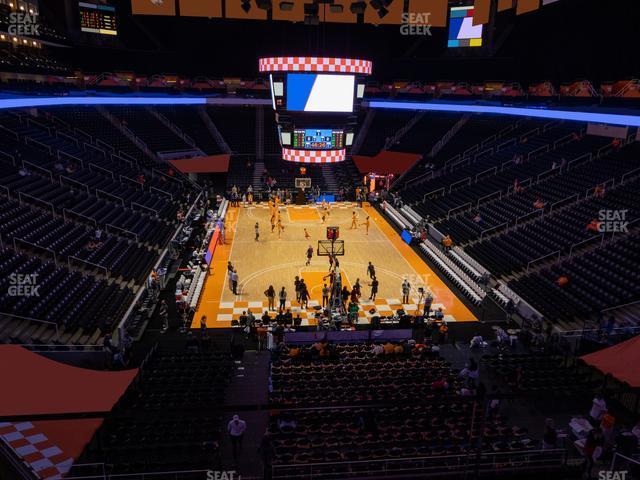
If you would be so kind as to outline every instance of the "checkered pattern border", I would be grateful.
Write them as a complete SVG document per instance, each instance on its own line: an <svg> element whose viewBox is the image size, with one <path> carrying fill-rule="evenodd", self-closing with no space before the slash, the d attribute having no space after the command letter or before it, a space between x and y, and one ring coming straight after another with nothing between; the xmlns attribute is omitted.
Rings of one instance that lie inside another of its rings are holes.
<svg viewBox="0 0 640 480"><path fill-rule="evenodd" d="M300 163L335 163L344 161L346 158L346 149L334 150L299 150L284 148L282 150L282 155L284 160Z"/></svg>
<svg viewBox="0 0 640 480"><path fill-rule="evenodd" d="M372 62L366 60L342 58L320 57L272 57L259 59L259 71L262 72L319 72L342 73L350 73L368 75L372 74Z"/></svg>
<svg viewBox="0 0 640 480"><path fill-rule="evenodd" d="M73 458L68 457L59 447L55 445L30 422L13 423L9 422L0 422L0 439L8 445L30 466L40 479L45 480L61 479L68 473L73 463Z"/></svg>
<svg viewBox="0 0 640 480"><path fill-rule="evenodd" d="M420 309L417 303L418 298L412 299L412 303L403 305L399 299L379 299L372 301L362 298L360 302L359 319L358 323L365 324L370 323L371 318L376 315L383 316L390 316L396 311L402 308L408 313L415 313ZM250 309L256 318L261 317L264 312L268 307L268 301L238 301L234 302L221 302L219 310L214 320L228 322L234 320L238 320L243 311ZM294 318L299 314L302 320L301 326L317 325L314 307L319 305L318 300L309 300L309 308L305 309L301 309L297 302L286 301L286 308L290 308ZM450 315L445 315L444 319L449 322L456 322L455 318ZM444 304L434 303L432 309L444 308ZM269 312L271 317L275 317L276 312ZM369 313L372 308L376 309L374 313ZM192 328L199 327L195 323ZM277 300L275 305L278 306Z"/></svg>
<svg viewBox="0 0 640 480"><path fill-rule="evenodd" d="M347 210L359 207L359 205L355 202L330 202L332 210L338 209L342 209ZM312 205L280 205L279 208L289 208L297 210L300 209L321 208L321 202L317 201ZM259 203L255 203L249 206L249 208L255 208L268 209L270 208L267 202L263 202Z"/></svg>

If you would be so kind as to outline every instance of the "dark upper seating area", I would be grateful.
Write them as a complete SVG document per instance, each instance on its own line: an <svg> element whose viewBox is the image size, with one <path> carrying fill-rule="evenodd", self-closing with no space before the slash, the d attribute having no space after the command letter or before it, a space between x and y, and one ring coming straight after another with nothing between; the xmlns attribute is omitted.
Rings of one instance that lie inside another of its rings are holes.
<svg viewBox="0 0 640 480"><path fill-rule="evenodd" d="M196 109L197 107L163 106L155 106L154 109L159 113L163 115L176 126L185 134L192 138L197 146L203 150L207 155L214 155L223 153L213 137Z"/></svg>
<svg viewBox="0 0 640 480"><path fill-rule="evenodd" d="M0 297L0 310L11 315L42 320L58 325L61 338L54 338L55 331L45 324L25 322L22 318L4 317L0 323L0 338L23 341L54 341L75 343L83 335L85 339L99 327L103 332L111 328L124 312L132 298L133 294L128 288L122 288L118 284L92 278L56 265L52 262L43 262L36 257L16 252L10 249L0 250L0 285L2 293ZM11 285L15 286L20 278L24 279L28 275L32 274L38 289L21 295L12 294ZM89 343L85 340L81 343Z"/></svg>
<svg viewBox="0 0 640 480"><path fill-rule="evenodd" d="M229 383L233 365L227 353L165 353L155 352L146 361L139 376L114 408L114 415L106 419L84 451L79 464L98 462L110 465L113 474L208 469L215 463L215 453L202 447L205 442L223 441L222 409L225 389Z"/></svg>
<svg viewBox="0 0 640 480"><path fill-rule="evenodd" d="M557 212L552 212L531 222L466 248L466 252L476 259L496 276L508 275L526 268L529 262L553 253L567 254L571 246L601 236L600 232L587 229L587 225L599 218L601 211L626 210L629 218L634 219L640 217L640 199L637 193L640 187L640 179L636 178L606 193L603 198L593 196L579 201Z"/></svg>
<svg viewBox="0 0 640 480"><path fill-rule="evenodd" d="M232 152L238 154L250 154L254 155L256 151L256 109L253 107L217 107L207 106L206 111L214 123L229 146ZM273 113L267 112L266 116Z"/></svg>
<svg viewBox="0 0 640 480"><path fill-rule="evenodd" d="M186 143L161 121L151 113L150 109L143 107L108 107L109 112L122 122L122 124L130 129L155 153L185 150L189 150L193 148Z"/></svg>
<svg viewBox="0 0 640 480"><path fill-rule="evenodd" d="M405 125L417 113L410 111L375 110L373 114L374 116L360 149L359 154L372 156L377 154L384 146L386 139L395 135L397 131ZM360 126L364 120L364 114L359 122Z"/></svg>
<svg viewBox="0 0 640 480"><path fill-rule="evenodd" d="M587 320L595 310L600 311L606 308L631 302L640 298L640 238L637 229L626 234L621 234L611 242L594 250L589 250L543 269L509 282L509 287L526 299L549 320L558 321ZM558 279L563 276L569 281L562 286L558 283Z"/></svg>
<svg viewBox="0 0 640 480"><path fill-rule="evenodd" d="M576 194L584 196L588 190L603 182L620 177L637 166L635 159L619 154L597 158L574 166L570 165L566 168L560 168L562 158L568 159L590 153L595 154L597 150L610 144L610 140L599 137L587 137L578 142L580 149L572 155L566 151L573 143L568 144L563 155L556 150L555 160L557 168L543 178L535 174L531 175L532 185L522 185L523 191L510 193L497 200L493 200L475 207L483 192L478 192L477 196L469 197L472 201L465 212L437 222L437 228L444 232L451 234L456 242L463 243L479 238L483 231L494 228L506 223L512 224L520 217L542 210L547 212L555 202L568 200ZM543 207L535 207L534 202L542 201ZM503 187L508 188L507 183Z"/></svg>

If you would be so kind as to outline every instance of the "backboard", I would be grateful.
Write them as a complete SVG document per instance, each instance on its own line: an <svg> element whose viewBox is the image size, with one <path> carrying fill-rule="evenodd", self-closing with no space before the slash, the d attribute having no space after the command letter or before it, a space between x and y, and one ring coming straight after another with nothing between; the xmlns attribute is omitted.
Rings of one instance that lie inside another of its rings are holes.
<svg viewBox="0 0 640 480"><path fill-rule="evenodd" d="M344 256L344 240L337 240L333 241L327 240L319 240L318 243L317 256Z"/></svg>

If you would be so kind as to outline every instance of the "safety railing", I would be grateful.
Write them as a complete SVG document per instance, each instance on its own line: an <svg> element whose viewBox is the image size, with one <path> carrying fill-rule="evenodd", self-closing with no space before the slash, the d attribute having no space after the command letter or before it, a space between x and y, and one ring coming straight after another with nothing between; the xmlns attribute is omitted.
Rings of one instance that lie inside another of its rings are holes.
<svg viewBox="0 0 640 480"><path fill-rule="evenodd" d="M114 179L114 173L111 171L94 163L88 163L88 168L93 171L96 170Z"/></svg>
<svg viewBox="0 0 640 480"><path fill-rule="evenodd" d="M533 218L538 217L542 217L544 212L544 210L542 209L538 209L530 212L526 214L520 216L515 219L514 223L514 227L517 227L518 225L523 223Z"/></svg>
<svg viewBox="0 0 640 480"><path fill-rule="evenodd" d="M571 169L576 167L583 163L585 163L592 160L593 155L589 151L589 153L584 154L568 162L566 170L567 171L571 170Z"/></svg>
<svg viewBox="0 0 640 480"><path fill-rule="evenodd" d="M56 137L75 144L77 146L75 147L79 147L79 140L65 133L58 130L57 131L56 129L55 134Z"/></svg>
<svg viewBox="0 0 640 480"><path fill-rule="evenodd" d="M469 185L473 182L470 176L463 179L450 184L448 190L450 194L453 190L455 186L456 187L464 185Z"/></svg>
<svg viewBox="0 0 640 480"><path fill-rule="evenodd" d="M80 188L85 190L88 195L89 193L89 187L88 185L71 178L65 175L60 175L59 178L60 185L64 185L66 181L66 183L71 185L72 186L80 187Z"/></svg>
<svg viewBox="0 0 640 480"><path fill-rule="evenodd" d="M84 161L80 158L71 154L68 153L58 149L57 154L58 159L62 160L67 159L65 160L70 160L74 162L76 162L80 165L84 167Z"/></svg>
<svg viewBox="0 0 640 480"><path fill-rule="evenodd" d="M74 216L79 218L90 223L95 227L97 226L97 222L95 219L69 209L64 208L66 209L63 209L63 218L66 222L67 220L67 216Z"/></svg>
<svg viewBox="0 0 640 480"><path fill-rule="evenodd" d="M556 257L556 261L560 259L561 254L561 250L558 250L529 261L526 268L526 272L529 273L530 269L533 265L538 264L549 258Z"/></svg>
<svg viewBox="0 0 640 480"><path fill-rule="evenodd" d="M595 242L600 241L601 246L604 242L605 235L603 234L599 236L595 236L576 243L572 244L569 250L568 258L571 258L574 250L579 248L584 245L592 243L597 243Z"/></svg>
<svg viewBox="0 0 640 480"><path fill-rule="evenodd" d="M504 473L517 471L528 472L537 470L560 469L566 464L566 451L562 449L510 451L508 452L484 452L477 456L472 454L384 459L375 459L334 462L297 464L291 465L272 465L272 480L282 479L301 478L312 480L335 480L353 477L358 478L377 477L427 478L431 475L441 477L444 473L448 475L470 473L477 471L485 473L496 472Z"/></svg>
<svg viewBox="0 0 640 480"><path fill-rule="evenodd" d="M11 163L11 165L15 166L16 165L16 161L14 156L3 151L0 151L0 159L3 161L7 161Z"/></svg>
<svg viewBox="0 0 640 480"><path fill-rule="evenodd" d="M49 178L50 181L53 181L53 177L52 172L41 166L26 160L22 160L22 162L23 166L27 166L45 176Z"/></svg>
<svg viewBox="0 0 640 480"><path fill-rule="evenodd" d="M110 233L114 233L113 231L121 236L122 236L133 239L137 242L139 241L139 237L136 233L111 224L106 224L105 227L106 231Z"/></svg>
<svg viewBox="0 0 640 480"><path fill-rule="evenodd" d="M53 203L45 201L31 195L27 194L23 192L18 192L18 195L19 203L29 203L24 200L25 198L31 200L37 204L45 205L50 208L53 215L55 215L55 208L53 204Z"/></svg>
<svg viewBox="0 0 640 480"><path fill-rule="evenodd" d="M449 219L452 214L459 212L469 210L471 210L472 206L472 202L468 202L464 204L450 209L447 213L447 217L445 218Z"/></svg>
<svg viewBox="0 0 640 480"><path fill-rule="evenodd" d="M479 240L482 242L486 236L487 236L492 233L495 233L501 230L506 229L508 228L509 222L505 222L490 228L483 230L480 234Z"/></svg>
<svg viewBox="0 0 640 480"><path fill-rule="evenodd" d="M26 245L32 249L36 250L40 252L44 252L52 256L55 264L58 265L58 262L56 253L54 250L41 246L37 244L18 237L13 237L14 250L18 251L18 243L22 243Z"/></svg>
<svg viewBox="0 0 640 480"><path fill-rule="evenodd" d="M119 203L123 206L125 206L125 203L123 198L105 191L100 189L95 189L95 196L99 198L103 197L107 199L108 200L114 201Z"/></svg>
<svg viewBox="0 0 640 480"><path fill-rule="evenodd" d="M47 321L39 319L17 315L11 313L5 312L0 312L0 317L5 317L14 318L20 320L25 320L30 322L34 322L39 324L48 325L54 328L56 333L55 336L55 340L59 339L59 329L58 325L54 322Z"/></svg>
<svg viewBox="0 0 640 480"><path fill-rule="evenodd" d="M106 151L99 147L91 143L89 143L85 142L83 146L85 150L86 151L90 150L97 154L102 155L106 160L107 156Z"/></svg>
<svg viewBox="0 0 640 480"><path fill-rule="evenodd" d="M550 205L549 212L550 213L555 209L575 202L580 199L580 195L579 194L575 194L570 196L563 199L557 201Z"/></svg>
<svg viewBox="0 0 640 480"><path fill-rule="evenodd" d="M489 168L477 174L476 175L474 181L477 183L479 179L484 177L493 174L497 173L497 165L493 167Z"/></svg>
<svg viewBox="0 0 640 480"><path fill-rule="evenodd" d="M134 206L139 208L150 213L155 216L158 216L158 211L154 209L141 204L136 202L131 202L131 208L134 209Z"/></svg>
<svg viewBox="0 0 640 480"><path fill-rule="evenodd" d="M496 198L501 199L502 195L502 191L500 190L499 190L479 198L475 206L479 206L481 203L485 203L492 200Z"/></svg>

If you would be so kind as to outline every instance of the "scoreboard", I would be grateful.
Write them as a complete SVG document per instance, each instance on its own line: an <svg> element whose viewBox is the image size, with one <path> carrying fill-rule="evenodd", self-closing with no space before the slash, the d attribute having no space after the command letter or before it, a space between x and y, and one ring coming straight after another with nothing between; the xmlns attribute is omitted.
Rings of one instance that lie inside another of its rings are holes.
<svg viewBox="0 0 640 480"><path fill-rule="evenodd" d="M103 3L87 2L79 2L80 26L81 31L91 33L117 36L117 20L115 7Z"/></svg>
<svg viewBox="0 0 640 480"><path fill-rule="evenodd" d="M319 150L330 150L344 147L344 132L341 130L327 129L294 129L293 139L293 148Z"/></svg>

